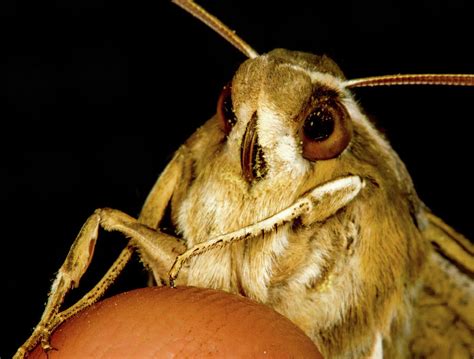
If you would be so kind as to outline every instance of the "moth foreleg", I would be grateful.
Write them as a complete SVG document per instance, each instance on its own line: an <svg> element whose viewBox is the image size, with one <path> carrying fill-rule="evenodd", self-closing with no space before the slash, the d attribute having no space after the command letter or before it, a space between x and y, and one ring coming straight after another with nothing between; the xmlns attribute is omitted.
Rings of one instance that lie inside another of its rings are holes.
<svg viewBox="0 0 474 359"><path fill-rule="evenodd" d="M192 257L200 254L216 247L220 247L234 242L240 240L251 238L274 230L283 224L291 222L297 218L301 218L303 223L306 224L322 221L335 213L340 209L345 206L359 193L363 186L363 182L359 176L347 176L324 184L317 187L307 193L297 200L294 204L270 217L266 219L251 225L229 233L218 236L205 242L199 243L177 257L169 273L169 281L172 286L185 262Z"/></svg>
<svg viewBox="0 0 474 359"><path fill-rule="evenodd" d="M29 351L40 342L46 351L53 349L49 344L49 337L53 330L64 321L82 309L89 306L98 300L115 280L130 258L135 246L145 257L154 258L154 262L163 262L162 267L168 269L176 256L184 251L184 245L175 238L151 229L140 223L134 218L118 210L105 208L96 210L87 220L81 229L66 258L59 270L53 283L44 312L39 323L28 340L20 347L14 357L21 358ZM130 242L97 285L75 304L69 308L61 312L59 310L69 290L78 286L80 280L91 262L100 227L108 231L118 231L130 238ZM153 268L155 272L165 277L166 271L159 273L159 269Z"/></svg>

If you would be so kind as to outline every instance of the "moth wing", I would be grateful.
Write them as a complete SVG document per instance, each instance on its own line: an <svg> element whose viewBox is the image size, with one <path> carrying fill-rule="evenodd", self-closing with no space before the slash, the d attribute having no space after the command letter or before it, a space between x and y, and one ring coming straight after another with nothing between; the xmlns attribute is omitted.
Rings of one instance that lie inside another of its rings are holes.
<svg viewBox="0 0 474 359"><path fill-rule="evenodd" d="M419 294L416 301L414 313L416 317L416 323L413 329L414 338L410 346L411 353L413 357L437 358L441 357L452 358L474 358L474 337L472 333L474 329L474 245L466 238L456 231L435 215L427 213L428 224L423 233L424 237L432 248L424 275Z"/></svg>
<svg viewBox="0 0 474 359"><path fill-rule="evenodd" d="M474 277L474 244L461 234L456 231L438 217L431 213L427 213L428 225L424 232L424 236L431 244L435 251L448 260L471 279Z"/></svg>

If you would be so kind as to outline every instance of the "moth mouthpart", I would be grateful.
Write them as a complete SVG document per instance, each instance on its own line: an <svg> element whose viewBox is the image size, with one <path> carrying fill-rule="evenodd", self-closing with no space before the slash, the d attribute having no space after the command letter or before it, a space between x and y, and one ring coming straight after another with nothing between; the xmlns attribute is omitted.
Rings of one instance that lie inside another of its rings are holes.
<svg viewBox="0 0 474 359"><path fill-rule="evenodd" d="M256 124L258 117L255 111L246 129L242 140L241 149L241 166L243 175L247 182L250 183L261 180L267 175L268 170L263 150L259 143Z"/></svg>
<svg viewBox="0 0 474 359"><path fill-rule="evenodd" d="M258 136L257 136L255 149L253 153L252 160L252 173L255 180L259 180L263 179L266 175L268 170L267 169L267 165L264 157L264 153L262 147L259 145L258 140Z"/></svg>

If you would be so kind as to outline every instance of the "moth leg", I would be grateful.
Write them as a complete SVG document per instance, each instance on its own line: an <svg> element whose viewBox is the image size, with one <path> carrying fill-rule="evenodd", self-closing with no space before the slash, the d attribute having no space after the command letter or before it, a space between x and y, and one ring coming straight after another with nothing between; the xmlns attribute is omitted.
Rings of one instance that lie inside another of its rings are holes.
<svg viewBox="0 0 474 359"><path fill-rule="evenodd" d="M184 252L185 246L177 239L147 227L128 215L118 210L105 208L96 210L87 220L81 229L68 254L57 274L52 286L45 309L39 323L28 340L19 349L13 358L22 358L40 342L45 351L53 349L49 344L49 337L54 329L71 316L94 303L103 295L105 291L115 280L131 257L135 246L142 253L154 258L156 262L163 262L162 267L168 269L176 255ZM108 231L118 231L130 238L130 242L97 285L75 304L64 311L59 311L66 295L70 289L77 287L81 278L87 269L91 261L98 236L98 232L101 227ZM165 276L166 270L160 275Z"/></svg>
<svg viewBox="0 0 474 359"><path fill-rule="evenodd" d="M315 188L301 197L294 204L278 213L266 219L235 231L218 236L205 242L200 243L192 247L182 254L177 257L169 273L169 282L172 287L184 263L192 257L200 254L216 247L220 247L234 242L240 240L251 238L274 230L284 224L291 222L297 218L301 218L303 223L312 223L325 220L354 199L363 187L363 182L361 178L357 176L347 176L324 184Z"/></svg>
<svg viewBox="0 0 474 359"><path fill-rule="evenodd" d="M138 221L152 228L158 228L166 209L170 202L172 197L179 191L176 187L177 183L191 176L189 169L193 167L189 153L185 145L180 147L162 173L148 195L146 200L143 206ZM170 267L164 268L160 268L159 272L166 275L158 275L156 268L149 266L151 270L149 271L148 280L148 286L159 285L168 279L167 273ZM151 259L149 259L145 253L141 253L143 261L147 263L154 263Z"/></svg>

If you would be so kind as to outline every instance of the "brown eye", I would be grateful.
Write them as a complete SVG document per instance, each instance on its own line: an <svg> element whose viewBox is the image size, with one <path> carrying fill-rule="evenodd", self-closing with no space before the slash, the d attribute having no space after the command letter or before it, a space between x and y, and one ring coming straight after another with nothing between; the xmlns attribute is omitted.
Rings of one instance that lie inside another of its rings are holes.
<svg viewBox="0 0 474 359"><path fill-rule="evenodd" d="M347 146L352 136L352 124L346 110L342 104L333 99L325 99L317 103L311 110L304 120L300 129L300 136L303 146L303 157L311 161L331 159L337 157Z"/></svg>
<svg viewBox="0 0 474 359"><path fill-rule="evenodd" d="M217 107L217 115L220 126L224 133L228 135L235 124L237 120L233 109L233 105L231 95L231 84L227 84L222 90L218 100Z"/></svg>

